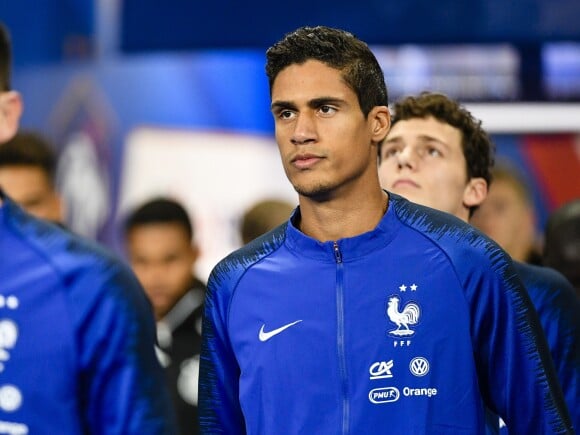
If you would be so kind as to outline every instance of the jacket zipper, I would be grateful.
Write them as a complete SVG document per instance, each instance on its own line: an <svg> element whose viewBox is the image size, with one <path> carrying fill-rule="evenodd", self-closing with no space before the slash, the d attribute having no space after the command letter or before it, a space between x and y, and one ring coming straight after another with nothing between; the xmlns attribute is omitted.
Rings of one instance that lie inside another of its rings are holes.
<svg viewBox="0 0 580 435"><path fill-rule="evenodd" d="M348 390L345 349L344 314L344 300L343 277L343 270L342 255L337 242L334 242L333 247L337 268L337 341L339 364L339 369L341 378L342 396L342 434L347 435L349 432L349 415Z"/></svg>

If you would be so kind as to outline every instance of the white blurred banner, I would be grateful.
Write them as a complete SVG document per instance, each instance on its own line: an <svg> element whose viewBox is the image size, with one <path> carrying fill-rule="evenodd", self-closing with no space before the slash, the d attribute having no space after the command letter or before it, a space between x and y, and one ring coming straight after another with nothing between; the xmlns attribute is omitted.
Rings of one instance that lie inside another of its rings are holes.
<svg viewBox="0 0 580 435"><path fill-rule="evenodd" d="M179 201L185 206L193 220L196 234L195 239L201 250L201 256L196 267L198 276L206 280L212 268L221 258L240 246L239 223L242 213L256 201L267 198L281 198L297 205L297 196L285 176L276 145L273 139L264 136L149 128L143 127L134 130L127 139L123 161L119 206L119 213L121 222L133 208L148 200L158 196L167 196Z"/></svg>

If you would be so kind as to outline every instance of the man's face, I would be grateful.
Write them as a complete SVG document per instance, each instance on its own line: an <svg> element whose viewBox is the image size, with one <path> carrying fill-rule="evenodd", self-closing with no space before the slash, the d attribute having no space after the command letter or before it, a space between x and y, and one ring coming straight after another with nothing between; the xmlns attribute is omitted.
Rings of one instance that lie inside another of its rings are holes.
<svg viewBox="0 0 580 435"><path fill-rule="evenodd" d="M389 117L386 108L375 107L366 119L363 115L356 94L346 85L339 71L318 61L310 60L303 64L294 64L283 69L275 79L272 89L272 111L275 121L276 138L286 174L294 188L300 195L313 198L328 198L340 190L348 189L373 177L376 181L376 148L370 144L383 138L388 128ZM376 125L384 120L387 126L380 130Z"/></svg>
<svg viewBox="0 0 580 435"><path fill-rule="evenodd" d="M393 126L381 148L381 160L379 168L379 176L382 187L387 190L403 196L413 202L431 207L455 215L467 222L469 215L468 206L480 200L474 198L467 177L466 163L461 144L461 132L456 128L441 122L432 117L426 118L415 118L399 121Z"/></svg>
<svg viewBox="0 0 580 435"><path fill-rule="evenodd" d="M19 121L22 111L22 103L20 95L14 91L0 91L0 146L11 139L15 135L18 128Z"/></svg>
<svg viewBox="0 0 580 435"><path fill-rule="evenodd" d="M471 223L494 240L516 260L521 261L526 261L528 255L533 246L535 239L535 219L533 207L522 196L516 188L510 181L503 179L497 179L491 184L488 196L472 217Z"/></svg>
<svg viewBox="0 0 580 435"><path fill-rule="evenodd" d="M127 239L129 258L132 268L145 290L152 303L157 320L162 319L182 296L188 291L192 281L194 264L196 259L196 253L183 227L177 223L153 223L136 226L129 233Z"/></svg>
<svg viewBox="0 0 580 435"><path fill-rule="evenodd" d="M63 217L60 197L59 197L47 175L40 167L28 165L17 165L13 166L0 166L0 187L17 203L24 209L31 214L40 218L56 222L62 222Z"/></svg>

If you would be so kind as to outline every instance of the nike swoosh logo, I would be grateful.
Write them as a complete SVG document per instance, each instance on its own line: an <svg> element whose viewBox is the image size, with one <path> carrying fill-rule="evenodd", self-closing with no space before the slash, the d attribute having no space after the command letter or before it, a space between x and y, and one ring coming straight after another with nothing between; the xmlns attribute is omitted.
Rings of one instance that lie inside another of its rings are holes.
<svg viewBox="0 0 580 435"><path fill-rule="evenodd" d="M282 332L287 329L301 322L303 320L299 320L292 322L274 330L267 332L264 331L265 324L263 324L259 332L259 340L263 342L267 341L268 340Z"/></svg>

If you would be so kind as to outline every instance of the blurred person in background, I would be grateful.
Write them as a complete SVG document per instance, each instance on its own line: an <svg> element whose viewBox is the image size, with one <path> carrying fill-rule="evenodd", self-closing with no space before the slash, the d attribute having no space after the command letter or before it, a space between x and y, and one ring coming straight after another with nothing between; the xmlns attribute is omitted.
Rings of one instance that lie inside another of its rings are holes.
<svg viewBox="0 0 580 435"><path fill-rule="evenodd" d="M57 163L57 157L53 147L47 140L38 133L20 131L0 148L0 185L6 194L25 210L34 216L57 223L62 223L64 218L63 209L63 201L55 186L55 175Z"/></svg>
<svg viewBox="0 0 580 435"><path fill-rule="evenodd" d="M434 93L424 93L416 97L408 97L395 102L392 128L379 150L379 173L382 186L387 190L401 195L414 202L447 212L466 222L477 208L486 202L488 186L492 180L491 171L494 161L494 145L479 121L457 103L443 95ZM580 304L570 283L559 273L551 269L519 262L515 262L516 271L524 284L539 316L566 400L575 428L580 426Z"/></svg>
<svg viewBox="0 0 580 435"><path fill-rule="evenodd" d="M292 204L286 201L278 199L264 199L255 203L244 212L240 227L241 238L244 245L287 221L291 214L294 208Z"/></svg>
<svg viewBox="0 0 580 435"><path fill-rule="evenodd" d="M580 197L564 204L551 213L548 219L545 232L543 258L543 263L547 266L551 267L559 271L570 280L575 287L578 295L580 296Z"/></svg>
<svg viewBox="0 0 580 435"><path fill-rule="evenodd" d="M194 242L194 228L186 210L179 202L165 198L156 198L141 205L130 214L125 225L125 239L130 262L133 269L153 304L157 324L158 358L165 369L167 382L170 389L177 416L181 435L199 434L197 405L199 364L199 357L201 345L201 326L205 286L200 279L194 276L194 266L199 254L198 248Z"/></svg>
<svg viewBox="0 0 580 435"><path fill-rule="evenodd" d="M174 419L161 369L154 352L155 332L151 306L133 273L115 256L91 242L27 213L0 189L0 424L2 433L19 434L148 434L175 434ZM20 97L10 86L11 47L7 29L0 22L0 146L15 136L23 106Z"/></svg>
<svg viewBox="0 0 580 435"><path fill-rule="evenodd" d="M537 244L536 216L532 197L529 188L522 175L518 173L517 169L507 164L501 164L492 169L492 175L493 183L489 186L489 190L486 198L475 211L470 221L475 226L499 244L514 260L534 264L541 265L541 254Z"/></svg>

